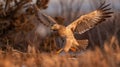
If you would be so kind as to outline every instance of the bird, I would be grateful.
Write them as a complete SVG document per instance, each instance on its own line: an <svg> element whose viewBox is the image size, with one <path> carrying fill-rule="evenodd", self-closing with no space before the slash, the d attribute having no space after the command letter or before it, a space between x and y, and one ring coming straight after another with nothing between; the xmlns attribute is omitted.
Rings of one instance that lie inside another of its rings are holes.
<svg viewBox="0 0 120 67"><path fill-rule="evenodd" d="M60 53L61 51L68 52L70 51L68 50L75 48L73 49L77 49L78 46L80 46L82 45L78 43L78 42L74 36L74 32L76 31L80 34L82 34L98 25L99 24L106 20L106 19L111 17L113 13L111 10L111 8L107 6L110 6L110 2L109 4L106 4L105 0L97 9L87 14L81 16L76 20L75 20L68 25L66 26L56 23L58 22L50 16L49 16L46 14L41 12L42 17L43 16L50 21L50 29L58 32L58 33L61 37L65 38L66 42L65 40L65 43L64 47L57 51L59 52L56 53ZM88 40L84 40L82 41L88 42Z"/></svg>

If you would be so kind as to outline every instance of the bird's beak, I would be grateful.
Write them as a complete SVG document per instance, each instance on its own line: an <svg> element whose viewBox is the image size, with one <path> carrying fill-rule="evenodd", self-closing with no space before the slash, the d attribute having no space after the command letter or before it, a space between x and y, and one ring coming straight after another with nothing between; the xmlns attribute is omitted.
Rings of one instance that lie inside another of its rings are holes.
<svg viewBox="0 0 120 67"><path fill-rule="evenodd" d="M55 28L52 26L51 29L52 30Z"/></svg>

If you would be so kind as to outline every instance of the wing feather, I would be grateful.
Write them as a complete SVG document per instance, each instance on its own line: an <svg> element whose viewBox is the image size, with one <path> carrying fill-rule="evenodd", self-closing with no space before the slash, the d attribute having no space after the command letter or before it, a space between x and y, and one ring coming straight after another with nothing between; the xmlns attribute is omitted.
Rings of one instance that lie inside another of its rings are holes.
<svg viewBox="0 0 120 67"><path fill-rule="evenodd" d="M47 15L48 14L45 14L40 11L38 6L36 5L34 5L35 10L36 12L35 16L37 17L37 20L41 21L39 22L46 26L50 27L52 25L57 23L52 17Z"/></svg>
<svg viewBox="0 0 120 67"><path fill-rule="evenodd" d="M106 18L112 17L111 16L112 13L114 13L109 11L112 9L107 7L111 4L109 4L105 5L105 2L103 2L100 7L96 10L92 12L82 16L73 22L69 25L66 27L69 28L74 31L77 29L79 32L79 34L81 34L96 26L98 24L106 20Z"/></svg>
<svg viewBox="0 0 120 67"><path fill-rule="evenodd" d="M48 16L48 15L41 12L40 11L40 15L41 15L39 20L40 20L43 25L44 23L44 25L49 27L55 24L57 24L56 20L54 19L50 16Z"/></svg>

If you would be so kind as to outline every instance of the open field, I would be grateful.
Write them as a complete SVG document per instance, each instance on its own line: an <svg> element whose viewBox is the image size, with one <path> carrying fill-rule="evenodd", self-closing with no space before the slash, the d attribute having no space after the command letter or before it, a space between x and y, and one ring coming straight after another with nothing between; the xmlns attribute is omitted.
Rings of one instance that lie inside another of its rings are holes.
<svg viewBox="0 0 120 67"><path fill-rule="evenodd" d="M85 51L82 53L76 56L77 55L58 55L54 53L42 53L36 52L33 50L26 53L24 53L12 50L8 50L7 52L2 52L1 50L0 55L0 67L74 67L72 66L79 67L89 67L87 66L92 67L119 67L120 65L120 51L119 53L120 49L118 48L114 49L108 46L108 44L105 44L104 52L102 49L102 51L97 47L96 46L95 50L89 50Z"/></svg>

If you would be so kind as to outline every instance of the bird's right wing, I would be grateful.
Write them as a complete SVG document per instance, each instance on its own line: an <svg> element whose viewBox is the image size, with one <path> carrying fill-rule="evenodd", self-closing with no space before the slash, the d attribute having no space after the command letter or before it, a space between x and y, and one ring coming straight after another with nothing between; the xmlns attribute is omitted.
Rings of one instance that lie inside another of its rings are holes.
<svg viewBox="0 0 120 67"><path fill-rule="evenodd" d="M52 17L47 15L47 14L41 12L39 13L40 15L39 21L46 26L50 27L55 24L57 24L57 21L53 18Z"/></svg>
<svg viewBox="0 0 120 67"><path fill-rule="evenodd" d="M56 19L54 19L50 16L49 16L46 14L40 11L40 8L35 4L34 3L33 8L34 6L35 16L38 21L40 21L40 23L48 27L50 27L55 24L58 22L54 20Z"/></svg>

